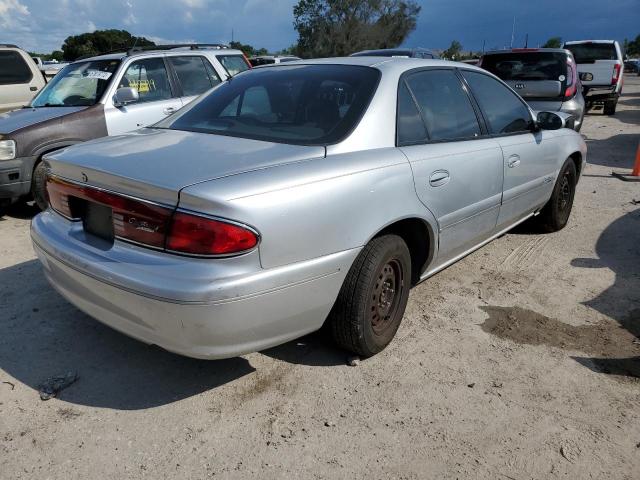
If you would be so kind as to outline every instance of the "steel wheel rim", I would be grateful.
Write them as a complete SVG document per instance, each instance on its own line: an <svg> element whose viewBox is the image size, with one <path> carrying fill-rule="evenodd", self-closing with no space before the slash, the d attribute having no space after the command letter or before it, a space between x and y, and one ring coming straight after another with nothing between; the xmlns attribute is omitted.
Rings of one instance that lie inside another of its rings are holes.
<svg viewBox="0 0 640 480"><path fill-rule="evenodd" d="M568 173L564 173L560 186L560 190L558 198L558 207L560 211L564 211L570 203L571 197L571 187Z"/></svg>
<svg viewBox="0 0 640 480"><path fill-rule="evenodd" d="M384 264L378 272L373 289L369 311L370 321L374 334L382 336L392 324L399 307L404 287L404 272L401 263L396 259L391 259Z"/></svg>

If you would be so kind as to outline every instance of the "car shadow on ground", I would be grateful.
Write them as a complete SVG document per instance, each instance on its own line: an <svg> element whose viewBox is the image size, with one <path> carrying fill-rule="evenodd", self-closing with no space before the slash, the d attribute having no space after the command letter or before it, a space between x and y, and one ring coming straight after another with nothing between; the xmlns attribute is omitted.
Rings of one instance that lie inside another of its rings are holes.
<svg viewBox="0 0 640 480"><path fill-rule="evenodd" d="M640 352L640 208L624 215L613 222L604 230L598 239L596 246L597 258L576 258L570 262L572 266L580 268L609 268L615 275L615 280L612 286L584 304L619 323L620 327L632 334L633 344L637 345ZM640 378L640 356L618 358L574 357L576 361L596 372ZM620 346L628 351L630 346Z"/></svg>
<svg viewBox="0 0 640 480"><path fill-rule="evenodd" d="M49 286L43 275L39 262L33 260L0 270L0 381L3 371L33 389L36 397L39 385L49 377L71 371L78 372L79 380L59 394L59 399L76 404L125 410L143 409L168 404L224 385L255 371L247 360L239 357L227 360L205 361L178 356L134 340L99 323L81 312L67 302Z"/></svg>
<svg viewBox="0 0 640 480"><path fill-rule="evenodd" d="M34 202L18 202L8 206L4 207L0 207L0 221L4 220L8 217L19 219L27 220L32 218L41 211Z"/></svg>
<svg viewBox="0 0 640 480"><path fill-rule="evenodd" d="M631 169L634 163L640 137L638 134L620 134L604 139L595 139L587 138L586 141L588 149L587 160L588 164L599 165L616 169ZM587 170L582 174L587 177L593 175ZM633 112L634 117L640 118L637 112Z"/></svg>

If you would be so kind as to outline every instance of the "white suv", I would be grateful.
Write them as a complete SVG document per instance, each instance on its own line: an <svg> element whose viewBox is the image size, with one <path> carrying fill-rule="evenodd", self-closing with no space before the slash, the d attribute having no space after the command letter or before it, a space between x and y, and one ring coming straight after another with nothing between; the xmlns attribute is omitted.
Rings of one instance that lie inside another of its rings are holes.
<svg viewBox="0 0 640 480"><path fill-rule="evenodd" d="M43 184L45 172L39 161L46 153L91 139L128 132L153 124L170 115L200 95L236 74L251 67L243 53L221 45L199 45L157 46L133 49L127 52L107 54L79 60L67 66L51 80L33 100L29 107L0 115L0 204L13 201L31 193L41 208L46 207Z"/></svg>
<svg viewBox="0 0 640 480"><path fill-rule="evenodd" d="M45 80L40 70L32 58L24 51L15 45L5 44L0 44L0 112L22 107L28 104L31 100L45 85Z"/></svg>
<svg viewBox="0 0 640 480"><path fill-rule="evenodd" d="M566 42L563 48L571 51L577 64L577 69L581 76L583 91L587 108L591 107L595 103L604 103L604 115L615 115L618 99L622 92L624 67L623 52L618 42L613 40L586 40Z"/></svg>

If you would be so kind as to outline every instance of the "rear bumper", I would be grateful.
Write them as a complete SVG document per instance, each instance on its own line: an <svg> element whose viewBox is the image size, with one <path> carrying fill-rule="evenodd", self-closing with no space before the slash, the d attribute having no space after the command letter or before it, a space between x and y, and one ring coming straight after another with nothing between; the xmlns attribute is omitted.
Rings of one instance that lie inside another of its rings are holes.
<svg viewBox="0 0 640 480"><path fill-rule="evenodd" d="M194 259L155 252L118 242L108 251L98 244L83 243L80 233L74 225L48 210L33 218L31 231L34 248L44 268L45 275L55 289L82 311L117 330L146 343L155 344L169 351L196 358L225 358L278 345L320 328L329 313L348 270L360 249L350 250L293 265L267 270L259 268L258 251L239 257L221 260Z"/></svg>
<svg viewBox="0 0 640 480"><path fill-rule="evenodd" d="M29 193L31 188L31 179L36 157L20 157L13 160L4 161L0 161L0 199L8 199L20 197Z"/></svg>
<svg viewBox="0 0 640 480"><path fill-rule="evenodd" d="M619 93L616 86L611 86L583 85L583 95L587 101L600 101L614 99L618 98L620 94Z"/></svg>

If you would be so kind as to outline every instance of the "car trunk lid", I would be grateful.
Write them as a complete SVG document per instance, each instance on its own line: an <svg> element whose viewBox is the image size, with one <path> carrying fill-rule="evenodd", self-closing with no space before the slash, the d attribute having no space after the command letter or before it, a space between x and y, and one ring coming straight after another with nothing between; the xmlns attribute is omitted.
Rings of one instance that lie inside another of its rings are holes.
<svg viewBox="0 0 640 480"><path fill-rule="evenodd" d="M52 174L71 181L166 205L176 206L180 189L193 184L285 163L324 156L325 150L323 146L303 146L274 143L219 135L160 129L144 129L131 134L92 141L53 153L46 157L50 165Z"/></svg>

